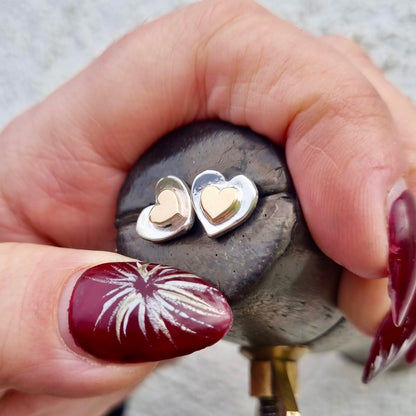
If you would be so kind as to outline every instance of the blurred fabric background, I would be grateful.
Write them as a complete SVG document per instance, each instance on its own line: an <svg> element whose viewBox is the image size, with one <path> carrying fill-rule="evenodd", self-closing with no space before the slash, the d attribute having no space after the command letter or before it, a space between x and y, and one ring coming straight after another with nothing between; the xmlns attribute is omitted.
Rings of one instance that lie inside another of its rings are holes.
<svg viewBox="0 0 416 416"><path fill-rule="evenodd" d="M191 2L191 0L14 0L0 0L0 127L4 126L11 118L46 95L81 69L118 37L140 24ZM260 0L259 2L278 15L315 34L341 34L354 39L361 44L384 71L387 77L415 102L416 98L416 2L411 0L296 0L286 1ZM160 366L137 391L127 406L127 416L197 416L254 415L255 401L248 396L248 363L239 355L238 347L226 342L222 342L212 348ZM393 372L384 375L368 386L360 384L361 368L334 352L310 355L303 359L300 366L301 386L299 401L303 416L366 416L370 415L391 416L414 416L416 409L416 370Z"/></svg>

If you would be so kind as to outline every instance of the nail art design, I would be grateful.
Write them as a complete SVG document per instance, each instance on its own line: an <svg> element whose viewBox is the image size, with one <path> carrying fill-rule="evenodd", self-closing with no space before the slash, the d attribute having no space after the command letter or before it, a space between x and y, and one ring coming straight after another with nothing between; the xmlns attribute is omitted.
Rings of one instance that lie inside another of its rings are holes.
<svg viewBox="0 0 416 416"><path fill-rule="evenodd" d="M363 382L367 383L380 373L384 371L399 360L405 357L410 364L413 360L413 351L416 346L416 311L415 304L413 304L413 312L411 316L407 317L403 324L399 326L395 326L391 312L387 316L382 323L377 333L371 348L368 360L365 367L363 375Z"/></svg>
<svg viewBox="0 0 416 416"><path fill-rule="evenodd" d="M389 227L389 271L390 275L389 286L389 291L392 302L391 310L380 326L373 342L363 375L363 381L368 382L399 360L405 358L408 363L414 362L416 358L416 301L415 297L416 289L416 206L414 198L410 191L406 188L404 181L400 181L392 192L394 199L391 203L388 223Z"/></svg>
<svg viewBox="0 0 416 416"><path fill-rule="evenodd" d="M408 349L405 356L407 363L412 365L413 364L416 362L416 342L414 341Z"/></svg>
<svg viewBox="0 0 416 416"><path fill-rule="evenodd" d="M193 182L191 190L193 206L197 215L209 237L217 237L235 228L247 219L252 213L258 201L258 192L254 183L244 175L237 175L229 181L226 181L223 175L217 171L207 170L198 175Z"/></svg>
<svg viewBox="0 0 416 416"><path fill-rule="evenodd" d="M407 316L416 291L416 205L413 196L409 190L405 190L400 195L391 205L389 219L389 261L390 283L390 294L392 301L392 312L393 320L396 325L401 325Z"/></svg>
<svg viewBox="0 0 416 416"><path fill-rule="evenodd" d="M232 312L223 295L214 287L192 274L171 267L139 262L128 262L124 263L112 263L96 266L84 272L74 289L69 308L69 327L76 344L95 357L114 362L137 362L156 361L185 355L213 344L224 336L232 324Z"/></svg>
<svg viewBox="0 0 416 416"><path fill-rule="evenodd" d="M174 176L168 176L159 180L155 188L156 204L146 207L140 214L137 221L136 228L137 233L144 239L156 242L166 241L179 236L185 233L193 226L194 220L194 213L188 187L184 181Z"/></svg>

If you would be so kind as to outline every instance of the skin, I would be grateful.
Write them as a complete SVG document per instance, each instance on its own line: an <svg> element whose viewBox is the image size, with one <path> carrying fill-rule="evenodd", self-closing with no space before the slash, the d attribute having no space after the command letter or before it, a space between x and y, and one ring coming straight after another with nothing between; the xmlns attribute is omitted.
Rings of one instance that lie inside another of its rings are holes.
<svg viewBox="0 0 416 416"><path fill-rule="evenodd" d="M320 249L345 267L339 294L339 305L350 320L364 333L372 336L389 306L386 290L387 259L387 195L399 178L406 178L411 191L416 192L415 154L416 108L389 83L356 44L341 38L316 38L286 23L252 2L209 0L191 6L140 27L113 45L86 69L46 99L11 122L0 135L0 240L0 363L0 414L5 415L99 415L119 401L152 370L154 364L129 365L121 366L99 362L73 348L68 335L57 322L66 320L66 308L58 305L65 286L81 270L103 262L128 260L115 253L115 231L113 224L117 194L131 165L157 139L178 126L197 120L215 118L250 127L286 149L289 166L310 229Z"/></svg>

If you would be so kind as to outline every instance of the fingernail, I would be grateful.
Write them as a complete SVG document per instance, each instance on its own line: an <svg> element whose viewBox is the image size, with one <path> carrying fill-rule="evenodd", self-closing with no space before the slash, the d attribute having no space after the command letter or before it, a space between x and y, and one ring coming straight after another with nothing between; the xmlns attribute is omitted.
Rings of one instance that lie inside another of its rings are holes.
<svg viewBox="0 0 416 416"><path fill-rule="evenodd" d="M414 198L412 194L407 188L403 179L397 183L390 194L388 203L390 207L388 223L389 230L388 234L389 238L389 255L390 295L392 302L392 314L393 322L399 326L404 322L409 312L416 290L416 206Z"/></svg>
<svg viewBox="0 0 416 416"><path fill-rule="evenodd" d="M391 311L387 316L382 323L374 340L370 352L369 357L364 370L363 377L363 382L367 383L379 374L405 356L407 362L411 363L414 357L416 336L416 304L413 303L408 316L402 324L398 327L394 322Z"/></svg>
<svg viewBox="0 0 416 416"><path fill-rule="evenodd" d="M413 195L408 189L404 180L400 180L393 188L388 197L389 214L388 223L389 255L388 261L389 271L389 292L392 302L391 310L380 326L373 342L363 375L363 381L368 382L380 373L388 368L401 358L405 357L407 362L412 363L416 358L416 301L415 297L416 289L416 205Z"/></svg>
<svg viewBox="0 0 416 416"><path fill-rule="evenodd" d="M70 332L76 344L88 353L100 359L115 362L141 362L156 361L185 355L213 344L222 338L232 325L232 312L224 296L213 286L194 275L171 267L138 262L126 262L124 263L110 263L97 266L85 271L75 285L70 301L68 322Z"/></svg>
<svg viewBox="0 0 416 416"><path fill-rule="evenodd" d="M415 339L407 351L406 354L406 359L407 363L412 364L414 364L416 361L416 344Z"/></svg>

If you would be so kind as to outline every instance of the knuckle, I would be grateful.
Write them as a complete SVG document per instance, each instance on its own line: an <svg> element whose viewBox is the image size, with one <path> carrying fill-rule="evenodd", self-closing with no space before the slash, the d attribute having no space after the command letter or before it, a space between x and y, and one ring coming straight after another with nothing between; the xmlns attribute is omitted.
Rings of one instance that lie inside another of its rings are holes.
<svg viewBox="0 0 416 416"><path fill-rule="evenodd" d="M340 53L344 55L350 59L354 61L359 62L363 65L373 65L372 59L364 48L356 41L352 39L337 35L325 35L321 37L321 38L325 43L335 49Z"/></svg>
<svg viewBox="0 0 416 416"><path fill-rule="evenodd" d="M207 8L216 13L223 14L232 13L230 14L240 13L238 14L245 13L253 12L265 11L265 9L253 0L234 0L230 1L218 0L211 0L204 3Z"/></svg>
<svg viewBox="0 0 416 416"><path fill-rule="evenodd" d="M338 89L334 90L329 102L329 116L342 121L351 128L355 127L363 133L367 131L382 129L386 131L391 128L392 123L390 114L386 105L376 90L365 80L358 79L347 79L339 85Z"/></svg>
<svg viewBox="0 0 416 416"><path fill-rule="evenodd" d="M375 135L380 142L390 139L393 134L391 115L386 105L377 92L365 78L357 76L354 72L349 74L345 73L337 79L337 84L331 84L331 87L317 94L315 100L308 103L292 122L291 131L298 142L306 138L305 145L313 138L313 143L318 143L318 148L328 146L332 149L336 148L346 140L350 143L352 149L365 148L368 140L374 140ZM354 152L354 159L360 158L360 152ZM378 154L374 149L374 160ZM339 138L334 142L333 137Z"/></svg>
<svg viewBox="0 0 416 416"><path fill-rule="evenodd" d="M251 0L235 0L231 1L215 0L205 2L196 4L195 9L191 8L186 10L190 13L185 14L185 20L191 20L190 24L198 30L201 35L201 41L202 45L209 43L210 40L227 31L233 30L234 27L238 27L242 22L262 16L270 15L270 12Z"/></svg>
<svg viewBox="0 0 416 416"><path fill-rule="evenodd" d="M194 55L194 71L196 75L195 84L202 97L205 108L200 111L204 114L211 114L210 109L215 107L215 94L221 90L221 94L230 97L237 95L236 89L240 92L239 83L242 73L246 74L248 78L254 78L262 61L262 50L265 44L265 34L275 23L275 16L270 12L251 0L240 0L232 1L214 0L208 2L205 8L200 8L199 21L195 23L200 34ZM220 73L223 77L222 81L227 80L219 88L215 88ZM250 38L246 37L246 33L250 33ZM244 65L245 62L251 62L250 65ZM250 48L254 43L257 48ZM249 79L244 85L249 85ZM223 49L226 44L228 49ZM222 68L228 68L225 72Z"/></svg>

